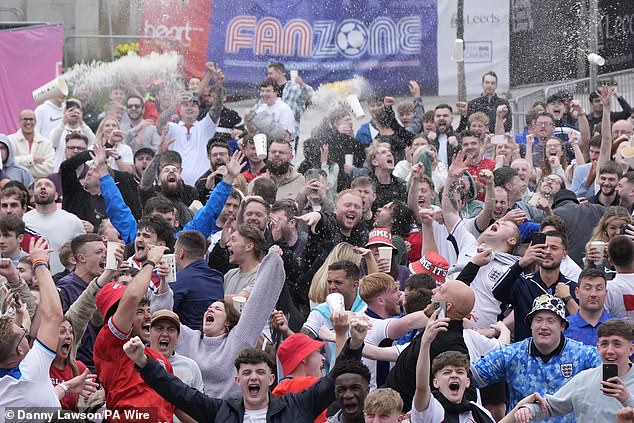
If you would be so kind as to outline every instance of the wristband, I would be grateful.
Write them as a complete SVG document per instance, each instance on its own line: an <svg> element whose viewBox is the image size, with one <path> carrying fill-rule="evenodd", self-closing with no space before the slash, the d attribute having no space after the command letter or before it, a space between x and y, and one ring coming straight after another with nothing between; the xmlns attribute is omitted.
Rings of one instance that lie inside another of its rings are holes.
<svg viewBox="0 0 634 423"><path fill-rule="evenodd" d="M564 303L565 306L569 301L573 299L574 298L570 295L567 296L562 299Z"/></svg>
<svg viewBox="0 0 634 423"><path fill-rule="evenodd" d="M141 268L142 268L146 266L147 265L151 265L153 269L156 265L157 264L150 260L146 260L142 263Z"/></svg>
<svg viewBox="0 0 634 423"><path fill-rule="evenodd" d="M69 387L64 383L66 382L63 382L58 385L59 386L63 389L64 393L64 396L68 393L69 389Z"/></svg>
<svg viewBox="0 0 634 423"><path fill-rule="evenodd" d="M32 268L34 271L37 267L41 266L45 266L48 269L50 269L49 265L47 261L43 259L35 259L32 263Z"/></svg>

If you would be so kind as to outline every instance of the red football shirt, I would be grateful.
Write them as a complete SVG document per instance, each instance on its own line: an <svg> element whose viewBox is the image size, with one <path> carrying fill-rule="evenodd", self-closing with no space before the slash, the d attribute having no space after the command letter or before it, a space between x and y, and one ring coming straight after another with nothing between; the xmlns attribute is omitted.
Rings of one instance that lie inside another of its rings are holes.
<svg viewBox="0 0 634 423"><path fill-rule="evenodd" d="M121 410L119 422L134 422L125 418L122 410L128 409L143 409L153 414L150 420L160 422L173 422L174 406L163 398L151 388L145 384L138 371L134 370L134 364L123 350L124 343L130 338L130 334L125 334L116 327L110 317L107 324L100 331L94 344L94 360L97 373L106 393L106 402L109 410ZM174 373L171 364L163 355L151 349L146 347L145 353L163 365L169 373Z"/></svg>
<svg viewBox="0 0 634 423"><path fill-rule="evenodd" d="M495 168L496 162L492 159L484 158L476 165L466 164L466 170L471 174L474 179L480 183L478 188L477 195L477 199L481 201L485 201L485 195L486 189L480 179L479 172L485 169L493 171Z"/></svg>
<svg viewBox="0 0 634 423"><path fill-rule="evenodd" d="M54 365L51 365L49 373L53 386L56 386L61 383L69 380L75 377L72 372L71 366L68 363L62 371ZM67 394L60 402L63 409L77 411L77 405L79 398L79 394ZM86 369L86 367L81 361L75 360L79 371L78 375L83 373Z"/></svg>

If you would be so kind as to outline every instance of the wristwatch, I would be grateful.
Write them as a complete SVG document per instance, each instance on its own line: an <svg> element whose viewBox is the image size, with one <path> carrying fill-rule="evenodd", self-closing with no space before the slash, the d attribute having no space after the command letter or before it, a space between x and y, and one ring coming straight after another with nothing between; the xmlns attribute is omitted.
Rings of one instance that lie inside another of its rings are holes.
<svg viewBox="0 0 634 423"><path fill-rule="evenodd" d="M570 295L569 295L565 297L562 300L564 303L565 306L569 301L573 299L574 298Z"/></svg>
<svg viewBox="0 0 634 423"><path fill-rule="evenodd" d="M150 260L146 260L141 264L141 268L145 267L147 265L151 265L153 268L156 267L156 263Z"/></svg>

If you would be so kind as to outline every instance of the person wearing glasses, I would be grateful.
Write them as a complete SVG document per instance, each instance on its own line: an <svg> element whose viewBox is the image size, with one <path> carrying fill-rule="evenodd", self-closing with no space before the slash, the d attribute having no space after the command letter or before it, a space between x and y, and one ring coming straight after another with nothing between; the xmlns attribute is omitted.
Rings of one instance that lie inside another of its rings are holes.
<svg viewBox="0 0 634 423"><path fill-rule="evenodd" d="M144 119L145 108L143 99L137 95L131 95L127 97L126 106L126 111L120 123L120 129L125 133L125 141L132 149L135 153L141 148L149 148L156 151L160 142L160 136L154 123L151 119Z"/></svg>
<svg viewBox="0 0 634 423"><path fill-rule="evenodd" d="M36 116L32 109L23 109L20 114L19 121L20 129L16 132L7 136L12 144L16 163L26 168L32 174L34 178L45 177L52 172L54 164L55 156L52 144L49 140L43 137L36 129Z"/></svg>
<svg viewBox="0 0 634 423"><path fill-rule="evenodd" d="M63 320L63 314L60 299L49 269L47 245L44 240L33 240L30 248L34 272L38 279L40 291L40 301L35 318L41 322L38 331L31 339L28 330L16 325L13 316L5 315L0 316L0 415L11 419L11 411L6 407L60 407L60 401L68 394L80 394L87 385L92 386L93 382L86 370L78 377L62 383L54 388L49 375L49 369L56 355L60 326ZM0 261L0 274L6 278L12 286L19 282L18 272L10 261Z"/></svg>

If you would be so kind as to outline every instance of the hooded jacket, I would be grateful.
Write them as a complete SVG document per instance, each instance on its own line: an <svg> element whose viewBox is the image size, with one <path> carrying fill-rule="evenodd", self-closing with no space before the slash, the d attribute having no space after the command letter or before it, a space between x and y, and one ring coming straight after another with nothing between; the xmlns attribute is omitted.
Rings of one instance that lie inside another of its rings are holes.
<svg viewBox="0 0 634 423"><path fill-rule="evenodd" d="M25 187L29 187L33 182L33 178L30 172L25 168L15 163L15 156L14 156L12 144L7 136L3 134L0 134L0 142L7 148L8 152L7 159L3 160L2 167L3 173L12 180L16 180L22 183Z"/></svg>

